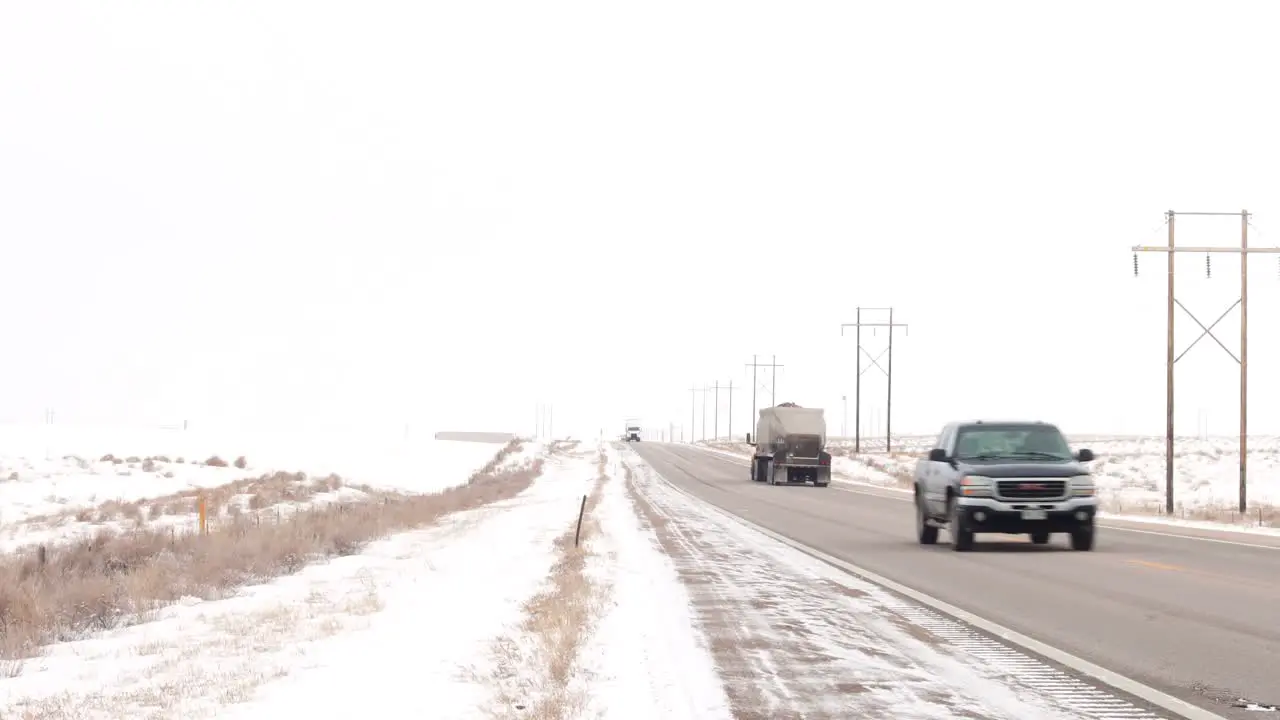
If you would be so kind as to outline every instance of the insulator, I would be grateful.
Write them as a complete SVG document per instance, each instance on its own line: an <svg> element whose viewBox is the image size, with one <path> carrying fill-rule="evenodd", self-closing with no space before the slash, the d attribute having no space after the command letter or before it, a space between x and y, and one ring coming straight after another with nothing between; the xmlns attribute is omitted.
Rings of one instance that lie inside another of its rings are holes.
<svg viewBox="0 0 1280 720"><path fill-rule="evenodd" d="M1137 252L1133 252L1133 268L1134 276L1137 277L1138 275L1138 256Z"/></svg>
<svg viewBox="0 0 1280 720"><path fill-rule="evenodd" d="M1206 263L1206 278L1211 277L1210 262L1210 254L1206 253L1205 259Z"/></svg>

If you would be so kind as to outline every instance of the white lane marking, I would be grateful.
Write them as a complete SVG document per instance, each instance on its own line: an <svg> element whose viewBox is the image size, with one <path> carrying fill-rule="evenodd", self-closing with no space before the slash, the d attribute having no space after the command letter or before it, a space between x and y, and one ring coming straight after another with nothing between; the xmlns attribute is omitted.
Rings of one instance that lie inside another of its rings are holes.
<svg viewBox="0 0 1280 720"><path fill-rule="evenodd" d="M1187 540L1202 541L1250 548L1280 551L1280 546L1276 546L1206 537L1137 529L1112 525L1102 522L1101 526L1113 531L1127 532L1159 536Z"/></svg>
<svg viewBox="0 0 1280 720"><path fill-rule="evenodd" d="M1057 663L1188 720L1227 720L1225 718L996 623L794 540L725 510L664 479L670 487L732 520L840 569L905 597L913 603L905 601L892 607L906 619L970 652L981 651L990 659L1008 660L1011 667L1024 668L1038 660L1019 651L1014 646ZM1036 673L1019 675L1028 685L1068 702L1087 696L1095 702L1105 701L1108 707L1077 708L1097 718L1154 718L1158 716L1105 692L1040 661ZM1000 639L1003 643L969 629L974 628Z"/></svg>
<svg viewBox="0 0 1280 720"><path fill-rule="evenodd" d="M1280 546L1254 543L1169 532L1138 529L1113 525L1102 519L1098 524L1108 530L1166 537L1178 539L1208 542L1243 547L1276 551L1280 551ZM881 493L902 493L907 496L911 491L894 488L883 488L867 485L868 488L873 488L879 492L847 487L840 487L836 483L847 483L847 481L836 480L828 487L844 492L904 502L911 502L912 498ZM749 466L750 462L742 462L729 456L707 451L700 451L709 455L723 459L727 462L745 467ZM1220 532L1234 532L1228 529Z"/></svg>

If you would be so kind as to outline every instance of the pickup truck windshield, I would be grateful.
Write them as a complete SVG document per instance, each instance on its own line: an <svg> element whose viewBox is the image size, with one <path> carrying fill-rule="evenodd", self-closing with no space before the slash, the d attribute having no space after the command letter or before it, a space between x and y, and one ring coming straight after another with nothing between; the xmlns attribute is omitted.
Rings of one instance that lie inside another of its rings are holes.
<svg viewBox="0 0 1280 720"><path fill-rule="evenodd" d="M1056 427L1037 425L983 425L961 428L957 438L955 456L959 459L992 459L1071 460L1071 451L1062 433Z"/></svg>

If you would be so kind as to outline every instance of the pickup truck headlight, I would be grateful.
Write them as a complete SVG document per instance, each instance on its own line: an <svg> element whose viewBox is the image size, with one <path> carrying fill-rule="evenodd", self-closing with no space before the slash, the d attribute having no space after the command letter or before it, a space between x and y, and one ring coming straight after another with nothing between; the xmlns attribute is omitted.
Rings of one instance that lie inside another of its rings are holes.
<svg viewBox="0 0 1280 720"><path fill-rule="evenodd" d="M1071 495L1075 497L1090 497L1094 496L1096 492L1092 475L1073 476L1070 480Z"/></svg>
<svg viewBox="0 0 1280 720"><path fill-rule="evenodd" d="M990 478L984 476L970 475L965 475L960 480L960 491L962 496L973 497L990 497L992 492L992 482Z"/></svg>

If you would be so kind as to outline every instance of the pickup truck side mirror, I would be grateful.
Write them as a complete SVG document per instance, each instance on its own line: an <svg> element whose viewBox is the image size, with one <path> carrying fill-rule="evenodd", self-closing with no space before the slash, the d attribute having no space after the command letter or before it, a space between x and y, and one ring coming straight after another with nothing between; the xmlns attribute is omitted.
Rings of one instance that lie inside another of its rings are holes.
<svg viewBox="0 0 1280 720"><path fill-rule="evenodd" d="M946 450L941 448L934 448L929 451L928 460L934 462L945 462L948 460Z"/></svg>
<svg viewBox="0 0 1280 720"><path fill-rule="evenodd" d="M1089 449L1080 449L1076 454L1076 459L1081 462L1089 462L1095 459L1094 453Z"/></svg>

